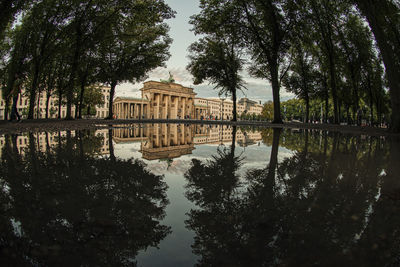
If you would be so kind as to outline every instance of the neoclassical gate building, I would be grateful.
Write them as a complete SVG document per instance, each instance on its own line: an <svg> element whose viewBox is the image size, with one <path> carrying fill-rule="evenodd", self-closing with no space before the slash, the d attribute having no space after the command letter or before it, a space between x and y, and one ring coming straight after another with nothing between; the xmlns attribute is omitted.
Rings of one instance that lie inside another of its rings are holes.
<svg viewBox="0 0 400 267"><path fill-rule="evenodd" d="M113 111L116 117L121 119L138 118L170 119L189 118L194 118L194 100L196 93L193 92L193 88L185 87L179 84L172 82L163 82L150 81L146 82L141 90L142 98L118 97L114 100L113 107Z"/></svg>

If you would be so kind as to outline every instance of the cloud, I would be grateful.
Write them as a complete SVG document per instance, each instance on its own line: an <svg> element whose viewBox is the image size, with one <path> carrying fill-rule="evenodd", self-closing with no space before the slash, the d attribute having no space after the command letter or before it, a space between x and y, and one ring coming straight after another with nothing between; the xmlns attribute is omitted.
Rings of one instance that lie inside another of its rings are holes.
<svg viewBox="0 0 400 267"><path fill-rule="evenodd" d="M160 67L150 72L146 81L160 81L160 79L168 79L170 71L177 83L184 85L182 86L193 87L198 97L218 97L218 89L214 89L214 85L206 83L198 85L193 85L193 76L184 67L178 67L166 68ZM272 94L272 88L268 80L252 78L247 72L243 72L243 76L246 83L246 89L243 90L244 93L238 92L238 98L245 97L258 101L265 102L273 99ZM139 90L143 85L143 83L131 84L133 83L123 83L125 84L118 85L116 89L116 96L133 96L137 98ZM280 92L280 96L282 101L295 97L292 93L286 92L286 90L282 88Z"/></svg>

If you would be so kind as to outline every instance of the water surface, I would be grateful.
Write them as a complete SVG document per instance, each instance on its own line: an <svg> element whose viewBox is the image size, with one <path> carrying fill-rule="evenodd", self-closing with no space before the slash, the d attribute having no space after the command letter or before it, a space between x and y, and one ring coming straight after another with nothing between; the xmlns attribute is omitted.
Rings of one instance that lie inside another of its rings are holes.
<svg viewBox="0 0 400 267"><path fill-rule="evenodd" d="M210 266L395 266L400 265L400 142L383 137L355 136L321 131L242 128L215 126L155 124L123 126L102 130L31 133L0 136L0 265L7 266Z"/></svg>

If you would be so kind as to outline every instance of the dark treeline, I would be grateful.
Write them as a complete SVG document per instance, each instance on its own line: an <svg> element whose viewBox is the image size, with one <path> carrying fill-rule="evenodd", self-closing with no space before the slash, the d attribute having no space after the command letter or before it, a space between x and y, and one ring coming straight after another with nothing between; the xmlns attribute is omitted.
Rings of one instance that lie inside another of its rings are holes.
<svg viewBox="0 0 400 267"><path fill-rule="evenodd" d="M166 193L167 187L162 176L152 174L141 160L123 160L114 156L112 139L109 139L110 156L101 155L101 149L104 142L103 137L95 136L93 131L68 132L55 135L46 135L46 142L40 142L36 134L29 134L26 143L20 141L27 137L15 135L6 135L0 161L0 198L2 204L0 208L0 266L136 266L135 258L140 250L155 246L170 233L170 227L161 224L168 201Z"/></svg>
<svg viewBox="0 0 400 267"><path fill-rule="evenodd" d="M85 98L85 89L92 84L105 84L111 87L109 107L109 117L112 118L112 102L116 86L120 83L126 81L136 82L144 79L149 71L163 64L169 57L168 49L172 41L168 34L169 29L164 20L174 17L175 12L162 0L146 0L142 1L124 0L88 0L80 1L70 0L66 1L54 0L33 0L29 1L2 1L0 28L0 54L1 58L0 75L0 84L6 108L4 116L7 120L11 103L19 98L13 98L23 87L29 100L28 120L34 118L35 99L43 92L57 97L59 113L61 105L67 104L66 119L82 117L82 108L90 105L90 96ZM76 113L72 114L72 105L76 106ZM46 116L47 118L49 105L46 101Z"/></svg>
<svg viewBox="0 0 400 267"><path fill-rule="evenodd" d="M244 173L240 171L244 155L228 150L221 150L209 160L205 162L193 160L191 168L184 174L187 181L187 198L199 207L189 212L186 226L195 232L193 252L199 256L198 266L344 266L352 265L373 266L394 266L399 264L399 191L400 185L398 179L399 140L384 140L378 137L366 137L354 136L307 130L292 132L279 129L268 129L262 132L263 140L271 149L268 154L269 160L264 168L251 169ZM282 145L294 153L282 159L279 155L279 149Z"/></svg>
<svg viewBox="0 0 400 267"><path fill-rule="evenodd" d="M236 101L236 91L244 88L243 70L247 69L252 76L265 79L271 83L273 95L273 122L280 123L285 115L280 103L280 89L284 88L293 93L304 102L304 121L310 121L310 110L318 104L323 106L323 120L335 123L359 121L360 114L369 114L370 120L377 123L390 119L390 126L395 132L400 132L400 4L398 0L367 1L349 0L300 0L238 0L228 1L200 0L201 12L190 19L194 33L201 35L200 40L189 46L190 56L189 71L194 75L196 84L208 80L219 88L221 94L226 94ZM49 0L33 0L29 1L2 1L1 6L0 35L0 84L5 102L5 119L19 89L23 87L29 99L28 119L34 117L35 99L44 92L56 96L59 107L67 105L67 118L80 118L84 108L90 106L90 94L85 93L89 85L98 83L110 85L109 117L112 118L112 102L116 86L123 81L137 82L144 79L147 72L161 65L168 59L171 40L165 20L173 17L175 13L163 0L117 0L109 1L101 0L69 1ZM72 114L72 105L76 106L76 113ZM232 115L236 120L236 105Z"/></svg>
<svg viewBox="0 0 400 267"><path fill-rule="evenodd" d="M310 0L306 1L294 0L225 0L221 1L200 0L201 12L191 17L191 23L196 34L201 34L202 38L190 46L190 62L187 69L195 76L195 84L207 79L221 89L221 92L236 99L236 90L243 87L241 72L245 63L251 76L267 79L272 84L273 100L273 122L281 123L283 110L280 104L280 89L284 88L293 93L304 102L304 121L310 121L310 110L312 106L323 106L323 121L337 123L343 120L356 122L361 115L370 114L371 120L378 123L391 116L391 127L395 132L400 132L400 42L400 4L398 0L369 1L345 0Z"/></svg>

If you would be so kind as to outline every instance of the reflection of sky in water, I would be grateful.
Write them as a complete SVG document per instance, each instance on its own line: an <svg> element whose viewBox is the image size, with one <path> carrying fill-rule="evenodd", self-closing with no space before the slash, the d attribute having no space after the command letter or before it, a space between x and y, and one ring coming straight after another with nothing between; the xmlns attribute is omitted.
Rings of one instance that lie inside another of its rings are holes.
<svg viewBox="0 0 400 267"><path fill-rule="evenodd" d="M155 174L173 174L182 176L190 167L192 159L197 159L203 161L209 160L212 156L217 154L217 149L230 148L230 145L225 144L220 146L214 145L196 145L191 154L182 156L178 158L175 158L169 168L166 161L158 160L150 160L142 159L142 154L140 152L140 142L134 142L130 143L122 143L114 145L114 152L116 156L122 159L128 159L130 158L141 159L145 162L150 170ZM244 174L249 169L266 167L269 162L271 147L267 146L260 141L260 145L256 144L245 147L236 146L235 154L243 156L243 164L239 171ZM280 162L285 158L292 156L293 152L283 147L279 147L278 161Z"/></svg>
<svg viewBox="0 0 400 267"><path fill-rule="evenodd" d="M197 159L201 161L208 161L212 156L217 154L217 149L230 148L230 142L220 146L212 144L196 145L191 154L182 156L173 160L169 167L166 161L158 160L150 160L142 159L140 150L141 145L140 142L114 144L114 155L122 159L137 158L141 159L146 163L151 173L165 175L165 181L169 187L167 193L170 203L166 209L166 217L161 223L172 227L172 233L159 243L159 249L155 248L149 248L138 255L137 259L139 266L193 266L197 260L197 256L192 254L192 246L194 234L185 227L184 221L188 219L186 213L195 208L194 204L187 200L184 194L185 190L186 180L183 176L186 171L190 168L192 159ZM270 159L271 147L264 144L260 142L243 148L236 144L235 155L241 155L243 159L239 173L242 177L248 170L265 168L268 164ZM278 160L280 163L284 158L292 156L293 152L283 147L279 147Z"/></svg>

